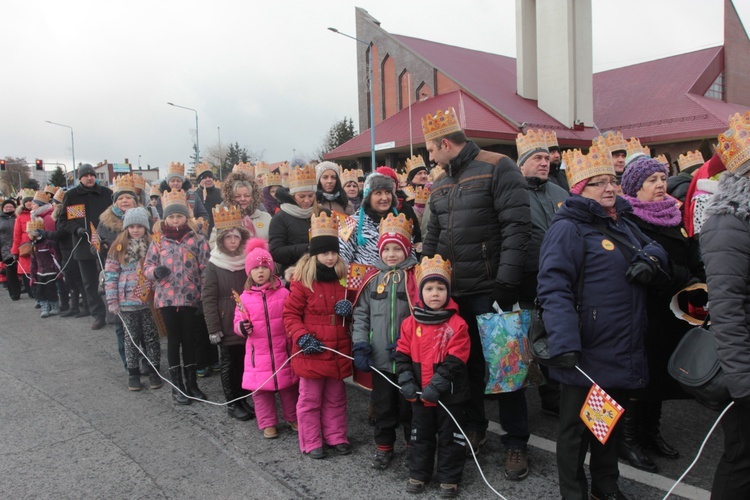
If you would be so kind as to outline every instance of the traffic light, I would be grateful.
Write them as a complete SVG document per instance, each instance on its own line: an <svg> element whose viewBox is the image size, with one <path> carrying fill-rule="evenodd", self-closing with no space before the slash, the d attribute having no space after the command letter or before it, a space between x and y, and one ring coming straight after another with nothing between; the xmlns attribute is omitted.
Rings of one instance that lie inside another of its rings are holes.
<svg viewBox="0 0 750 500"><path fill-rule="evenodd" d="M44 171L43 160L37 159L36 162L36 170L39 171Z"/></svg>
<svg viewBox="0 0 750 500"><path fill-rule="evenodd" d="M6 160L4 159L0 159L0 171L6 171Z"/></svg>

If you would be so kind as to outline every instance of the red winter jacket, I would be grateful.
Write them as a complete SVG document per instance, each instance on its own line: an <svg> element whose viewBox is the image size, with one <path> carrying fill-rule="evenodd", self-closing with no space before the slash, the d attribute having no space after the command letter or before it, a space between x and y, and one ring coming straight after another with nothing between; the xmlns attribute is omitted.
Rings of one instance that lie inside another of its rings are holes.
<svg viewBox="0 0 750 500"><path fill-rule="evenodd" d="M285 329L292 340L292 355L300 350L296 342L303 334L310 333L326 346L351 357L351 338L343 317L334 314L334 307L336 302L345 298L346 289L339 281L329 282L314 281L313 292L298 281L292 281L290 294L284 305L283 316ZM332 378L341 380L352 375L352 364L350 360L325 349L324 353L312 354L300 354L292 358L291 362L293 370L298 376L306 378Z"/></svg>

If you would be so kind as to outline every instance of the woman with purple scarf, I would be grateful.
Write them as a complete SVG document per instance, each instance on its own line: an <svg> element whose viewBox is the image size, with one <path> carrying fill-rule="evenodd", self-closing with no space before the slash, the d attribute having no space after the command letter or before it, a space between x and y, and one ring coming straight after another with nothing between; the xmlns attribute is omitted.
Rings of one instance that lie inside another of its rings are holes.
<svg viewBox="0 0 750 500"><path fill-rule="evenodd" d="M661 401L688 397L667 373L668 359L679 341L692 325L675 317L670 308L671 299L677 292L694 283L705 283L705 273L697 239L689 238L683 224L678 200L667 194L667 168L655 160L644 155L631 162L622 176L622 197L632 205L633 212L628 216L646 236L658 242L668 253L670 281L662 288L649 290L647 309L649 322L645 340L650 378L648 386L637 396L638 401L631 400L622 422L621 456L633 466L645 470L656 471L656 464L644 453L644 449L651 450L661 457L676 459L680 454L668 444L660 433ZM706 305L707 295L702 289L680 295L693 306L700 307ZM687 310L687 304L682 304L682 309Z"/></svg>

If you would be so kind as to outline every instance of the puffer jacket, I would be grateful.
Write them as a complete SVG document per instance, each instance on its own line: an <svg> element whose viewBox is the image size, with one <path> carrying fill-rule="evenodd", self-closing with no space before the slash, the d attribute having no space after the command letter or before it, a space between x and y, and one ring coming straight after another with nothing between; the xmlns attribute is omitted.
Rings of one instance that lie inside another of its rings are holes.
<svg viewBox="0 0 750 500"><path fill-rule="evenodd" d="M292 341L292 354L300 351L296 341L305 333L310 333L326 346L349 356L352 348L347 323L344 318L333 313L336 302L345 298L346 288L338 281L328 282L316 281L313 285L314 292L297 281L291 281L291 293L285 303L283 312L284 326ZM342 380L352 375L352 364L350 360L325 349L322 353L308 355L304 353L294 357L291 361L294 372L299 376L305 378L331 378Z"/></svg>
<svg viewBox="0 0 750 500"><path fill-rule="evenodd" d="M667 254L658 243L651 242L643 246L634 234L634 224L624 219L624 215L633 211L629 203L620 197L616 199L617 222L609 216L597 201L574 195L568 198L556 215L544 238L541 250L537 293L544 311L543 317L552 356L575 351L580 352L579 366L603 388L643 389L649 381L644 340L647 328L647 288L640 284L628 282L625 275L630 263L615 243L596 228L601 224L657 259L663 269L667 269ZM587 387L591 383L575 369L550 369L550 377L566 384ZM578 281L582 266L584 270L580 313L575 309Z"/></svg>
<svg viewBox="0 0 750 500"><path fill-rule="evenodd" d="M30 269L30 275L34 281L38 281L45 282L54 279L61 270L60 257L56 246L53 241L42 238L43 239L32 241L32 249Z"/></svg>
<svg viewBox="0 0 750 500"><path fill-rule="evenodd" d="M140 260L135 260L122 265L119 260L108 256L105 263L104 276L105 280L104 282L105 298L108 305L117 305L121 310L132 311L148 308L149 304L145 302L135 293L140 277L143 272L143 266Z"/></svg>
<svg viewBox="0 0 750 500"><path fill-rule="evenodd" d="M430 257L439 254L450 261L453 267L451 293L457 297L476 294L490 293L498 286L510 291L516 291L521 281L527 255L527 247L531 232L529 198L525 181L517 166L511 159L500 154L482 150L470 140L446 168L447 174L433 185L429 201L430 214L427 233L424 240L423 255Z"/></svg>
<svg viewBox="0 0 750 500"><path fill-rule="evenodd" d="M239 260L237 270L232 270L227 265L223 266L218 262L234 258L226 256L220 260L213 256L221 251L218 246L212 250L211 256L205 270L204 283L202 296L206 324L209 333L222 332L223 336L220 342L221 346L235 346L244 345L244 339L235 335L233 321L236 304L232 291L239 293L243 290L247 277L244 267L245 253L238 256Z"/></svg>
<svg viewBox="0 0 750 500"><path fill-rule="evenodd" d="M290 356L291 350L291 338L285 334L283 315L284 303L290 292L283 286L278 278L274 277L276 289L272 289L268 286L253 288L242 293L241 298L245 313L236 308L234 316L234 330L237 335L242 335L239 324L244 321L249 320L253 327L246 341L245 362L242 387L247 390L253 391L258 389L276 391L296 385L299 379L289 363L281 368ZM279 373L271 377L280 368Z"/></svg>
<svg viewBox="0 0 750 500"><path fill-rule="evenodd" d="M414 267L417 263L415 256L411 256L394 268L390 268L381 259L376 266L378 271L366 277L364 286L360 289L353 314L352 327L352 344L370 343L373 366L379 370L395 373L394 349L387 348L398 341L402 322L411 315L413 305L419 301L419 291L414 274Z"/></svg>
<svg viewBox="0 0 750 500"><path fill-rule="evenodd" d="M440 395L440 400L445 404L453 404L460 403L470 398L467 363L471 346L467 323L459 316L457 304L451 298L446 306L446 310L455 312L447 321L439 324L424 324L417 321L414 316L410 316L402 323L396 356L397 374L410 371L414 374L415 383L422 389L429 383L436 372L451 382L451 391ZM435 404L424 401L424 406L435 406Z"/></svg>
<svg viewBox="0 0 750 500"><path fill-rule="evenodd" d="M95 254L91 253L89 244L86 235L80 238L75 235L76 228L83 227L90 236L90 223L96 228L99 224L99 217L112 203L112 192L109 188L96 184L90 190L79 183L76 187L66 191L58 221L62 221L61 227L71 235L74 247L81 240L80 244L74 249L73 256L74 260L96 260ZM83 217L75 217L80 211L82 207ZM69 214L68 208L75 209Z"/></svg>
<svg viewBox="0 0 750 500"><path fill-rule="evenodd" d="M707 209L708 218L700 231L700 244L706 269L711 318L711 329L716 343L718 356L730 394L734 399L750 397L750 252L750 178L725 171L720 180L718 189Z"/></svg>
<svg viewBox="0 0 750 500"><path fill-rule="evenodd" d="M20 276L22 273L31 274L31 259L29 255L24 256L20 256L20 246L32 242L26 232L26 226L31 218L30 211L23 206L19 206L16 210L16 214L11 251L12 255L19 255L18 262L19 266L18 271Z"/></svg>
<svg viewBox="0 0 750 500"><path fill-rule="evenodd" d="M10 214L0 213L0 255L3 260L9 258L12 254L11 250L13 245L14 229L16 217L15 213L11 212Z"/></svg>
<svg viewBox="0 0 750 500"><path fill-rule="evenodd" d="M47 203L43 205L39 206L31 211L31 218L34 219L41 218L44 222L44 231L55 231L55 221L52 216L54 209L53 205Z"/></svg>
<svg viewBox="0 0 750 500"><path fill-rule="evenodd" d="M298 218L281 209L273 217L270 223L269 236L269 250L280 271L295 264L307 251L309 246L309 230L311 226L311 218ZM282 205L286 203L297 205L287 188L277 188L276 197Z"/></svg>
<svg viewBox="0 0 750 500"><path fill-rule="evenodd" d="M178 242L159 233L155 233L144 262L144 272L147 278L155 282L155 291L154 304L155 308L171 307L199 307L203 283L202 276L209 257L208 245L203 236L192 231L188 231ZM165 278L157 280L154 275L154 269L159 266L166 266L171 270L171 274Z"/></svg>

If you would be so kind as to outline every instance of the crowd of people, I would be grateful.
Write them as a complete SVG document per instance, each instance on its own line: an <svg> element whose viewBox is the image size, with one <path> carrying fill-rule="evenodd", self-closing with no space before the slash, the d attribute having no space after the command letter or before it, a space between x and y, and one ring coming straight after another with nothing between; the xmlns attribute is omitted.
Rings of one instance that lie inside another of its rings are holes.
<svg viewBox="0 0 750 500"><path fill-rule="evenodd" d="M680 454L660 433L662 402L689 397L667 373L668 358L690 326L671 312L672 297L688 288L680 305L696 317L706 313L710 298L712 328L734 405L723 419L726 451L717 468L713 491L715 498L742 498L750 495L750 435L743 423L750 414L749 252L750 113L730 118L730 129L718 137L716 152L706 163L697 151L680 157L681 178L674 182L664 159L652 157L639 141L611 131L596 138L587 152L560 149L554 132L530 130L516 138L518 160L480 148L465 136L453 108L422 119L431 170L420 155L406 159L404 173L380 166L368 175L327 161L309 163L296 159L272 171L266 163L239 163L220 184L207 163L195 166L195 190L181 163L169 164L166 179L150 188L138 174L117 177L111 189L99 183L92 165L80 165L74 189L25 190L1 203L0 247L5 285L13 302L28 293L42 316L93 317L93 331L113 322L129 391L142 391L142 375L151 389L160 389L167 374L174 403L182 406L205 398L198 380L212 371L219 372L229 417L244 421L255 418L263 439L277 439L282 421L298 434L300 451L313 459L349 454L345 379L351 377L371 390L372 468L382 470L391 466L400 426L410 475L405 491L419 494L436 474L441 498L457 496L466 457L479 452L486 439L486 365L476 316L493 312L542 307L554 367L542 368L548 382L538 388L544 411L558 417L557 459L560 494L565 499L624 499L618 485L618 457L645 471L658 470L650 454L674 459ZM520 481L530 474L527 447L530 434L525 388L496 395L505 453L502 469L507 480ZM578 367L626 409L607 442L600 443L578 417L591 385ZM590 489L583 466L586 453L591 452ZM167 365L161 363L160 336L167 339Z"/></svg>

